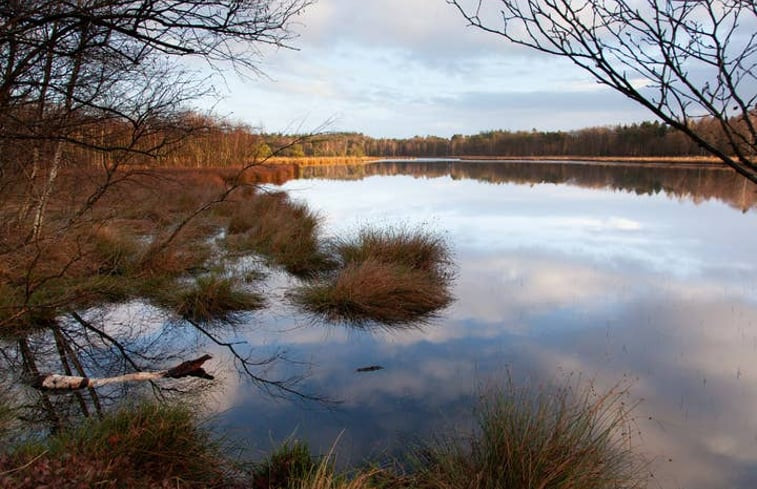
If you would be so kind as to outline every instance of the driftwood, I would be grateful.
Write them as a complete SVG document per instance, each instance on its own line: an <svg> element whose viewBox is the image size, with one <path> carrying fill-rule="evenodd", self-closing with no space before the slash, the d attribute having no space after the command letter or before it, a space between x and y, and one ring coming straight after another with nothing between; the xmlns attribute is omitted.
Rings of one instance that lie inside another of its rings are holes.
<svg viewBox="0 0 757 489"><path fill-rule="evenodd" d="M33 387L43 390L74 390L97 387L109 384L136 381L149 381L161 378L178 378L190 376L211 380L215 378L206 372L202 366L211 356L206 354L194 360L186 361L170 369L153 372L136 372L118 376L102 378L92 378L77 376L54 374L39 374L32 383Z"/></svg>

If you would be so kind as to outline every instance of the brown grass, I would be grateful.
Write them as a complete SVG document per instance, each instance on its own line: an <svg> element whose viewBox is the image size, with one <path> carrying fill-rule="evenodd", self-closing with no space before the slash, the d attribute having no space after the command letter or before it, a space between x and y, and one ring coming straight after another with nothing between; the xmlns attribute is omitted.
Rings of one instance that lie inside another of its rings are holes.
<svg viewBox="0 0 757 489"><path fill-rule="evenodd" d="M157 405L141 405L123 409L100 420L93 420L76 429L57 434L41 445L27 445L13 452L0 456L0 487L11 489L28 489L46 487L156 488L178 488L238 487L230 476L230 465L206 431L199 428L197 421L189 410L179 407L168 407Z"/></svg>
<svg viewBox="0 0 757 489"><path fill-rule="evenodd" d="M374 229L366 228L361 230L356 238L345 240L336 240L333 245L334 250L344 264L359 263L369 260L373 260L383 263L392 264L412 270L426 273L443 281L443 275L448 272L451 261L449 248L442 237L421 229L396 228Z"/></svg>
<svg viewBox="0 0 757 489"><path fill-rule="evenodd" d="M319 218L303 204L291 201L285 193L259 193L239 205L229 221L226 243L227 248L236 253L257 253L266 258L271 265L280 266L293 275L301 277L311 277L325 270L333 268L333 262L321 249L319 241Z"/></svg>
<svg viewBox="0 0 757 489"><path fill-rule="evenodd" d="M387 325L396 325L421 322L431 319L438 311L448 305L452 299L447 284L426 273L401 266L372 259L367 259L358 263L349 263L332 279L307 284L295 290L291 295L293 302L305 310L330 321L340 321L361 324L375 322Z"/></svg>
<svg viewBox="0 0 757 489"><path fill-rule="evenodd" d="M264 308L265 300L260 294L243 288L237 279L233 277L221 277L213 275L199 277L193 286L187 289L176 292L162 291L163 297L162 304L174 310L178 315L198 322L225 321L233 321L238 313Z"/></svg>

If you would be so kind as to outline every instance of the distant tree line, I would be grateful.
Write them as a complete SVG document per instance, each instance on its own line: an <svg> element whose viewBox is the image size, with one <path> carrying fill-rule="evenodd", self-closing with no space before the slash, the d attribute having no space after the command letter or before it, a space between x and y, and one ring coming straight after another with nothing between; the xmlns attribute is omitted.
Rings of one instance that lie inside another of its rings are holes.
<svg viewBox="0 0 757 489"><path fill-rule="evenodd" d="M554 156L632 156L644 157L687 156L705 156L710 153L700 147L683 133L659 122L640 123L607 127L595 127L571 131L514 131L498 130L469 135L457 134L449 138L434 136L419 136L401 139L373 138L359 133L334 133L312 138L289 149L288 155L299 156L452 157L486 157L505 156L509 157ZM702 120L695 123L699 131L711 134L711 139L726 147L727 141L719 136L719 126L712 120ZM278 147L293 137L277 134L263 136L269 147Z"/></svg>
<svg viewBox="0 0 757 489"><path fill-rule="evenodd" d="M163 147L159 154L143 154L131 155L131 164L192 167L227 167L262 159L274 153L278 156L303 157L484 157L594 156L599 157L647 157L706 156L710 154L681 132L659 122L645 122L633 124L590 128L571 131L516 131L496 130L470 135L457 134L449 138L434 136L417 136L410 138L374 138L360 133L340 132L311 135L292 135L277 133L263 133L246 124L231 122L218 117L188 111L173 121L170 131L166 128L141 137L147 147ZM113 156L81 146L70 150L69 159L88 164L102 165ZM104 135L113 141L118 131L114 122L94 122L85 129L91 139L96 140ZM708 131L714 140L718 139L718 126L710 120L697 121L700 131ZM176 128L186 128L178 134Z"/></svg>

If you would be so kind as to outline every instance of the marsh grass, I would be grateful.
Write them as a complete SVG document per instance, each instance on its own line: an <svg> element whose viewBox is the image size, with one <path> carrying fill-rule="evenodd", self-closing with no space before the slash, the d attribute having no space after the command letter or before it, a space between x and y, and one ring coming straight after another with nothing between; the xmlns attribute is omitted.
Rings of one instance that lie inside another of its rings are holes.
<svg viewBox="0 0 757 489"><path fill-rule="evenodd" d="M225 277L214 275L210 275L197 278L194 284L188 288L166 293L162 299L163 305L167 306L180 316L199 322L210 322L215 320L228 321L233 321L238 313L259 309L265 306L265 300L263 296L242 286L235 277Z"/></svg>
<svg viewBox="0 0 757 489"><path fill-rule="evenodd" d="M406 456L381 469L374 464L338 472L333 461L334 448L324 456L313 456L305 443L287 441L258 463L247 464L229 459L192 412L185 407L145 404L132 406L52 436L45 442L28 443L0 454L0 488L56 487L64 480L72 487L140 488L144 487L288 489L633 489L646 487L649 477L644 460L636 453L629 434L634 426L628 391L618 387L600 393L588 383L574 383L563 387L517 386L509 381L503 389L488 391L480 399L475 430L465 435L440 435L418 448L407 448Z"/></svg>
<svg viewBox="0 0 757 489"><path fill-rule="evenodd" d="M102 275L115 275L122 276L133 272L138 262L144 247L140 245L137 237L113 226L107 226L94 231L90 239L94 256L90 258L97 266L97 274Z"/></svg>
<svg viewBox="0 0 757 489"><path fill-rule="evenodd" d="M376 486L376 476L380 471L377 469L372 469L362 470L352 474L340 474L334 471L330 455L323 458L319 464L304 478L295 481L289 485L289 489L378 489L382 486ZM383 486L387 489L391 488Z"/></svg>
<svg viewBox="0 0 757 489"><path fill-rule="evenodd" d="M524 489L539 488L562 489L612 489L645 487L646 475L643 462L633 451L630 436L633 420L626 404L627 392L619 387L599 394L589 385L548 388L516 387L511 383L503 390L489 393L484 396L477 414L478 425L476 433L465 441L447 438L440 439L419 453L416 476L419 487L459 489Z"/></svg>
<svg viewBox="0 0 757 489"><path fill-rule="evenodd" d="M181 488L230 487L230 463L222 456L220 446L212 440L208 432L200 427L196 418L188 409L176 406L170 407L153 404L142 404L117 411L100 420L91 420L76 428L54 435L44 443L28 444L0 457L0 486L6 488L63 487L100 487L113 488L176 487Z"/></svg>
<svg viewBox="0 0 757 489"><path fill-rule="evenodd" d="M252 489L287 489L307 479L309 475L326 463L323 460L320 464L309 450L306 443L296 441L286 441L261 461L254 464L251 472L252 484Z"/></svg>
<svg viewBox="0 0 757 489"><path fill-rule="evenodd" d="M319 218L305 204L294 202L284 193L259 193L239 205L229 219L226 247L234 253L246 253L253 252L263 256L271 265L283 267L290 274L300 277L311 277L334 267L334 263L328 255L322 251L319 241Z"/></svg>
<svg viewBox="0 0 757 489"><path fill-rule="evenodd" d="M442 237L422 229L398 228L389 228L380 229L365 228L360 231L355 239L335 240L332 246L343 264L360 263L371 260L403 267L411 270L425 272L442 280L451 263L450 250Z"/></svg>
<svg viewBox="0 0 757 489"><path fill-rule="evenodd" d="M389 229L380 230L364 229L352 240L334 240L332 250L341 266L336 272L296 288L290 295L292 301L305 310L330 321L342 321L360 325L374 323L393 325L424 322L430 319L452 301L450 286L453 279L449 249L442 238L420 229Z"/></svg>
<svg viewBox="0 0 757 489"><path fill-rule="evenodd" d="M331 321L344 321L358 323L376 322L391 325L427 320L437 311L450 303L451 296L446 285L425 273L402 266L367 258L364 262L350 262L331 279L307 284L300 287L291 294L292 300L306 310Z"/></svg>

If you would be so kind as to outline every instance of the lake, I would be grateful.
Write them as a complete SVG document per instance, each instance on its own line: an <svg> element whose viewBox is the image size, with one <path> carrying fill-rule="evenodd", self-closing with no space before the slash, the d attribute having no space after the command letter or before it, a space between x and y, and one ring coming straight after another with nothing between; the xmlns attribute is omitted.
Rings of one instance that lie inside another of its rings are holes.
<svg viewBox="0 0 757 489"><path fill-rule="evenodd" d="M630 385L630 399L637 402L634 444L648 459L657 484L665 488L757 487L757 202L757 188L728 170L701 167L635 166L562 162L390 161L354 167L315 167L301 169L299 178L278 186L322 215L326 236L353 234L366 225L421 227L446 237L455 259L454 303L429 324L405 328L362 328L320 323L294 310L284 299L285 286L296 279L273 273L268 293L281 299L266 311L250 315L246 324L234 329L232 339L247 341L254 356L285 352L288 360L268 365L270 376L304 376L297 389L340 402L324 404L286 396L277 399L236 373L228 359L229 370L211 403L217 423L260 455L288 437L307 441L315 450L325 452L335 443L340 464L358 464L366 458L383 459L435 433L470 430L475 399L489 386L504 383L508 377L520 383L543 384L573 382L578 377L605 390L620 382ZM357 373L358 368L374 365L384 369Z"/></svg>
<svg viewBox="0 0 757 489"><path fill-rule="evenodd" d="M0 393L24 406L27 433L41 433L71 417L104 411L143 394L193 403L212 416L209 425L257 459L289 439L305 440L316 453L335 451L340 466L358 465L368 460L384 463L438 434L471 433L477 400L489 390L509 382L533 387L594 385L599 393L618 385L629 390L625 402L635 406L631 438L636 451L648 458L655 488L757 487L757 212L757 188L730 170L715 166L562 162L416 160L381 162L356 166L286 167L267 188L284 191L322 216L324 237L351 237L365 227L422 230L444 237L454 257L453 303L426 323L390 326L324 322L295 308L286 295L301 282L281 270L266 269L258 256L235 258L218 253L216 260L242 274L268 298L268 308L235 316L236 321L195 323L141 300L95 305L57 319L55 326L0 340ZM82 370L92 377L118 375L128 371L168 367L206 353L214 355L206 367L217 379L167 379L154 383L115 384L94 390L51 394L30 388L24 371ZM211 240L224 237L223 227L211 229Z"/></svg>

